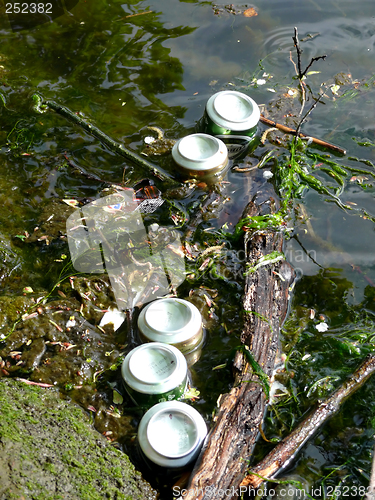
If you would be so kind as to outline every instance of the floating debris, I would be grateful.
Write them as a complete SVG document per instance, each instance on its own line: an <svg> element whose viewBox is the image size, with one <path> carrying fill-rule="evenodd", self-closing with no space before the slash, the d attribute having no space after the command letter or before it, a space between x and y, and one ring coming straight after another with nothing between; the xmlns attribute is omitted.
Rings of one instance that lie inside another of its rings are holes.
<svg viewBox="0 0 375 500"><path fill-rule="evenodd" d="M126 317L125 313L119 310L114 308L110 308L103 316L99 324L100 327L103 327L109 324L112 324L113 326L114 331L117 331L123 323Z"/></svg>

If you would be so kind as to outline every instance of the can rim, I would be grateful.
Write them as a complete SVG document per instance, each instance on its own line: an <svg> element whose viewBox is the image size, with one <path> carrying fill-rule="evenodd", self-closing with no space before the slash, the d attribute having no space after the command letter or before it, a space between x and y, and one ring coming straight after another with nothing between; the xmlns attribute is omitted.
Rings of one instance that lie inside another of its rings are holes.
<svg viewBox="0 0 375 500"><path fill-rule="evenodd" d="M129 359L128 368L131 375L138 381L145 384L166 383L174 374L177 368L177 358L175 353L164 345L156 346L152 342L149 346L143 345L142 349L138 349ZM143 351L148 351L150 356L153 350L158 354L163 354L167 356L162 360L165 360L167 364L167 368L173 368L166 373L165 376L158 378L157 382L149 377L151 375L144 368L144 362L141 364Z"/></svg>
<svg viewBox="0 0 375 500"><path fill-rule="evenodd" d="M147 438L150 445L156 452L165 457L175 459L184 457L192 453L197 446L199 441L199 434L196 422L188 412L182 407L180 408L163 408L158 410L150 419L147 425L146 432ZM195 431L195 438L193 442L187 450L183 452L178 452L174 453L170 451L163 450L160 446L160 439L155 439L158 434L153 431L152 427L165 414L168 414L168 418L173 418L173 414L183 415L188 418L190 425L191 429Z"/></svg>
<svg viewBox="0 0 375 500"><path fill-rule="evenodd" d="M228 151L226 146L223 141L211 135L202 133L191 134L180 139L172 148L172 157L177 164L186 169L193 171L209 171L214 169L223 168L228 164ZM200 154L200 156L194 157L192 150L196 154Z"/></svg>
<svg viewBox="0 0 375 500"><path fill-rule="evenodd" d="M143 336L152 341L162 341L171 344L180 343L188 340L198 334L202 328L202 320L201 313L195 305L185 299L175 298L162 298L147 304L140 313L138 319L138 327ZM179 328L171 329L166 331L166 329L161 329L154 319L157 307L163 308L165 304L170 304L172 303L184 307L183 311L185 312L187 321ZM149 314L151 311L152 315Z"/></svg>
<svg viewBox="0 0 375 500"><path fill-rule="evenodd" d="M139 346L129 352L122 363L121 372L124 382L133 390L142 394L154 395L166 393L177 388L187 380L187 363L183 354L175 347L166 343L156 342L150 342ZM157 378L153 382L149 377L147 380L147 374L145 368L144 363L140 363L140 356L144 351L154 349L163 353L167 353L170 358L171 364L173 368L166 376ZM142 373L141 377L138 373Z"/></svg>
<svg viewBox="0 0 375 500"><path fill-rule="evenodd" d="M145 413L140 422L138 429L138 441L142 451L146 457L156 464L165 467L182 467L195 459L198 455L202 445L207 435L207 427L203 418L197 410L183 402L175 401L157 403ZM154 450L148 441L147 436L147 427L152 416L162 409L173 409L175 408L182 409L187 412L190 417L196 422L198 437L198 441L195 449L190 453L178 458L169 458L160 454Z"/></svg>
<svg viewBox="0 0 375 500"><path fill-rule="evenodd" d="M209 98L206 105L206 110L209 117L217 126L233 131L243 131L254 128L258 123L260 119L260 111L256 102L249 96L243 93L236 91L228 90L224 91L218 92ZM235 109L239 110L239 116L236 120L233 114L233 109ZM224 103L226 99L227 104Z"/></svg>

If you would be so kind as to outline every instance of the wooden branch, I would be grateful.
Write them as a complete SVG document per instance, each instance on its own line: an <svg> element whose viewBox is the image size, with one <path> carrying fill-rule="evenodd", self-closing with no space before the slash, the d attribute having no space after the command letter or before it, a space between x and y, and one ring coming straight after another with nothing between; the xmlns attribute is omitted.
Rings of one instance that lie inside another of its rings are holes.
<svg viewBox="0 0 375 500"><path fill-rule="evenodd" d="M326 60L324 59L328 56L326 55L319 56L315 57L312 57L310 62L304 71L302 73L301 64L301 55L303 51L300 47L298 36L298 31L296 27L294 29L294 35L292 38L294 42L295 48L296 46L297 55L298 73L297 75L300 81L305 76L307 72L314 62L319 60L321 59Z"/></svg>
<svg viewBox="0 0 375 500"><path fill-rule="evenodd" d="M298 136L304 138L311 138L312 142L323 147L330 149L340 154L345 155L347 151L340 147L327 142L317 138L303 134L304 133L299 133ZM260 121L267 126L274 127L283 132L289 134L296 135L296 130L268 119L261 115L260 117Z"/></svg>
<svg viewBox="0 0 375 500"><path fill-rule="evenodd" d="M296 136L300 136L300 130L304 122L305 122L307 118L315 108L320 101L323 97L324 94L321 94L318 99L316 99L310 108L305 114L299 122L297 127L295 133Z"/></svg>
<svg viewBox="0 0 375 500"><path fill-rule="evenodd" d="M298 31L296 27L294 29L294 35L292 38L294 42L295 48L296 46L297 55L298 75L297 75L300 80L302 79L301 59L302 50L300 47L298 37Z"/></svg>
<svg viewBox="0 0 375 500"><path fill-rule="evenodd" d="M52 101L44 101L36 106L36 110L46 106L72 122L80 126L90 134L98 139L112 151L126 158L132 162L146 169L157 178L163 181L169 181L173 180L175 182L171 175L166 172L160 167L155 165L133 152L126 148L121 144L115 141L95 126L66 107ZM34 100L41 100L39 95L35 94L33 97Z"/></svg>
<svg viewBox="0 0 375 500"><path fill-rule="evenodd" d="M198 459L189 482L184 500L200 500L217 498L216 490L231 492L226 498L234 496L246 472L247 462L259 433L259 426L263 417L266 400L263 382L250 367L243 352L237 352L234 363L235 377L234 385L229 394L222 396L219 410L205 446ZM258 267L256 271L246 276L243 306L246 312L244 327L241 336L241 342L248 347L254 359L268 378L273 372L278 342L279 328L285 317L288 305L288 291L293 273L291 267L284 260L276 263ZM245 237L245 249L248 263L253 266L264 256L276 251L281 252L283 241L282 232L263 231L252 234L248 232ZM251 203L245 212L245 216L259 214L260 208Z"/></svg>
<svg viewBox="0 0 375 500"><path fill-rule="evenodd" d="M325 401L321 402L313 412L297 426L295 430L275 447L265 458L254 467L241 483L241 487L248 488L248 491L253 488L258 488L264 480L260 476L264 478L273 478L283 468L290 462L303 445L317 430L317 429L339 410L341 404L350 396L363 385L366 380L375 372L375 353L368 356L359 368L329 397ZM251 473L259 474L258 476Z"/></svg>
<svg viewBox="0 0 375 500"><path fill-rule="evenodd" d="M321 59L324 60L328 56L326 55L321 55L323 56L312 57L311 61L310 62L304 71L303 70L302 77L305 76L307 72L314 62L315 62Z"/></svg>

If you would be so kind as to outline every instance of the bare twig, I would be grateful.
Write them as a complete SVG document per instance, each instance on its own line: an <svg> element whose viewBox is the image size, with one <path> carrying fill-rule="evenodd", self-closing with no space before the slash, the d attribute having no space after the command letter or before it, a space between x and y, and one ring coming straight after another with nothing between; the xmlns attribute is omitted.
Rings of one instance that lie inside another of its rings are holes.
<svg viewBox="0 0 375 500"><path fill-rule="evenodd" d="M299 41L298 38L298 31L296 27L294 29L295 34L292 38L297 52L297 59L298 73L297 75L300 81L305 76L307 72L314 62L319 60L322 59L324 60L327 56L328 55L316 56L318 57L313 57L308 65L304 71L302 71L301 66L301 55L303 51L300 47Z"/></svg>
<svg viewBox="0 0 375 500"><path fill-rule="evenodd" d="M308 65L304 71L302 71L301 62L301 55L303 51L300 47L298 36L298 31L296 27L294 29L294 36L292 37L297 53L297 67L292 58L292 56L290 53L290 59L294 66L296 71L297 77L298 77L301 90L302 98L302 104L301 109L299 114L302 115L306 100L305 83L304 85L303 79L307 72L314 62L320 59L325 59L326 55L315 57L313 57Z"/></svg>
<svg viewBox="0 0 375 500"><path fill-rule="evenodd" d="M324 59L328 56L327 55L323 55L321 56L313 57L310 62L308 66L306 68L302 74L302 77L306 75L309 69L315 61L317 61L321 59L326 60Z"/></svg>
<svg viewBox="0 0 375 500"><path fill-rule="evenodd" d="M362 386L367 379L375 372L375 355L371 353L356 371L330 396L325 401L321 402L315 410L302 422L297 426L295 430L275 447L262 461L258 463L244 479L240 485L252 488L258 488L263 481L277 475L293 458L307 440L314 435L318 428L339 410L341 404L358 389Z"/></svg>
<svg viewBox="0 0 375 500"><path fill-rule="evenodd" d="M315 100L315 101L308 111L306 113L302 118L298 124L295 135L298 136L300 136L300 130L302 126L302 125L306 120L307 118L315 108L320 101L323 97L324 94L320 94L319 98Z"/></svg>
<svg viewBox="0 0 375 500"><path fill-rule="evenodd" d="M328 148L338 153L345 155L347 151L342 148L322 140L314 137L308 136L302 133L299 133L298 136L304 138L311 138L312 142L323 147ZM274 127L283 132L289 134L296 135L296 130L268 119L261 115L260 117L260 121L267 126Z"/></svg>
<svg viewBox="0 0 375 500"><path fill-rule="evenodd" d="M115 141L87 120L72 111L66 107L52 101L43 101L39 95L35 94L35 99L42 100L42 104L53 110L57 113L74 123L80 126L90 134L98 139L112 151L126 158L132 162L146 169L157 178L163 181L172 181L172 176L159 167L146 160L137 154L131 151L121 144Z"/></svg>
<svg viewBox="0 0 375 500"><path fill-rule="evenodd" d="M148 10L150 11L139 12L141 13L132 14L125 16L125 20L126 19L142 15L151 13L154 11Z"/></svg>
<svg viewBox="0 0 375 500"><path fill-rule="evenodd" d="M303 74L302 76L301 61L301 55L303 51L302 50L300 47L299 41L298 38L298 31L296 27L294 29L294 35L292 38L294 42L294 44L296 48L297 54L298 77L301 81Z"/></svg>
<svg viewBox="0 0 375 500"><path fill-rule="evenodd" d="M40 383L32 381L22 378L17 377L16 380L17 380L24 383L28 385L38 386L43 388L47 388L54 387L54 384Z"/></svg>

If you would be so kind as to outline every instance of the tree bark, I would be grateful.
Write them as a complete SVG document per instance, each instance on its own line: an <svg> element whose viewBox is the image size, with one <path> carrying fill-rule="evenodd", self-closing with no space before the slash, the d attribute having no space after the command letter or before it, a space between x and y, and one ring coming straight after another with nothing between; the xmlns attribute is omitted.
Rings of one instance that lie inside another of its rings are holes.
<svg viewBox="0 0 375 500"><path fill-rule="evenodd" d="M235 380L231 392L222 397L219 410L206 444L200 455L190 478L184 500L206 500L218 497L218 490L226 490L226 499L239 496L239 486L248 468L247 460L251 454L258 435L264 412L266 401L264 375L255 372L243 351L237 351L234 363ZM290 284L293 278L293 270L284 260L261 266L246 276L243 304L245 315L244 327L241 336L241 343L248 348L253 358L267 377L271 376L274 368L275 358L279 340L279 330L287 312ZM245 232L245 243L246 261L253 267L263 256L282 251L283 237L281 232L269 231ZM259 215L259 207L250 203L244 215Z"/></svg>

